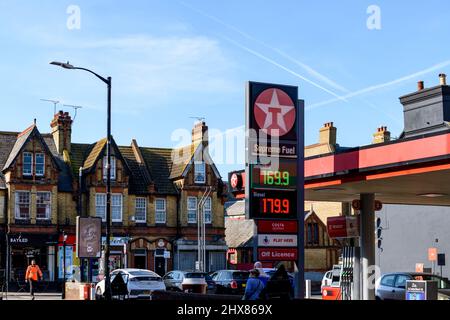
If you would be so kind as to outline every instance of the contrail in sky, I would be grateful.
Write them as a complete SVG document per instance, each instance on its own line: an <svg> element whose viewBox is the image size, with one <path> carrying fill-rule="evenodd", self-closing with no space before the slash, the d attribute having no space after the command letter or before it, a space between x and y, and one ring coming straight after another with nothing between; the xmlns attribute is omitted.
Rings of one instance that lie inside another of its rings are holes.
<svg viewBox="0 0 450 320"><path fill-rule="evenodd" d="M216 17L194 7L180 0L180 4L196 12L201 15L214 21L250 40L255 42L275 52L299 66L304 69L310 74L327 84L334 88L344 92L349 92L347 90L324 75L315 70L311 67L303 63L281 50L273 47L257 39L245 32L231 25ZM321 86L309 79L301 75L301 79L322 90L334 96L339 100L344 100L337 94ZM232 43L249 52L253 54L257 52L249 48L243 46L228 38ZM280 67L280 64L271 59L267 60L267 59L262 57L262 54L258 54L257 56L268 62ZM288 71L286 67L282 67L282 69L292 74L293 72ZM299 76L296 72L295 76Z"/></svg>
<svg viewBox="0 0 450 320"><path fill-rule="evenodd" d="M450 65L450 60L449 60L436 64L428 68L400 78L387 82L375 85L356 91L347 94L342 97L347 99L362 95L373 91L394 85L399 84L399 83L413 79L425 74L438 70ZM332 103L333 103L338 101L342 99L331 99L329 100L309 105L306 109L308 110L312 109Z"/></svg>

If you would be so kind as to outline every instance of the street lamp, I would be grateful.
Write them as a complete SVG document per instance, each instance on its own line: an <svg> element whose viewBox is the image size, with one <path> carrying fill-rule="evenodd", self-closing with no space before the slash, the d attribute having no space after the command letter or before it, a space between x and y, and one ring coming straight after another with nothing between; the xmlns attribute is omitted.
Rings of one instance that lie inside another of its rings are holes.
<svg viewBox="0 0 450 320"><path fill-rule="evenodd" d="M112 300L111 291L111 287L109 269L110 243L111 208L111 143L112 139L111 134L111 89L112 79L111 77L105 78L96 73L91 70L84 68L76 67L70 64L69 62L65 63L53 61L49 64L61 67L65 69L86 71L92 74L102 81L107 85L107 151L106 180L106 233L105 256L104 262L105 282L105 296L106 300Z"/></svg>
<svg viewBox="0 0 450 320"><path fill-rule="evenodd" d="M64 230L62 233L63 233L63 286L62 295L62 299L65 299L65 293L66 275L66 247L67 235Z"/></svg>

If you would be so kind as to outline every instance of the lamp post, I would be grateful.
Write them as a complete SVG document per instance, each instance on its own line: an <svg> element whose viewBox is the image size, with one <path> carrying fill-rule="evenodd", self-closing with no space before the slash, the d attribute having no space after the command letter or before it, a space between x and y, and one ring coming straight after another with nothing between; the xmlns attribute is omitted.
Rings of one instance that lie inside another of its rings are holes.
<svg viewBox="0 0 450 320"><path fill-rule="evenodd" d="M70 64L69 62L65 63L53 61L49 64L61 67L65 69L86 71L92 74L102 81L107 85L107 152L106 179L106 230L105 257L104 261L105 285L105 291L104 295L106 300L112 300L111 291L111 287L109 269L110 243L111 207L111 143L112 139L111 134L111 93L112 79L111 77L105 78L96 73L91 70L84 68L76 67Z"/></svg>
<svg viewBox="0 0 450 320"><path fill-rule="evenodd" d="M65 299L65 293L66 275L66 246L67 236L65 232L65 231L62 232L63 236L63 286L62 295L62 299Z"/></svg>

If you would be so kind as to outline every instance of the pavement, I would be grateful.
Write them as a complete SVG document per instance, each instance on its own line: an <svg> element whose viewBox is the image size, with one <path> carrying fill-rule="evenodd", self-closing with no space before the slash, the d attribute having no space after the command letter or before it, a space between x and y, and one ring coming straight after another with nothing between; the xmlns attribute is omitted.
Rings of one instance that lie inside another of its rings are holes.
<svg viewBox="0 0 450 320"><path fill-rule="evenodd" d="M3 300L16 300L14 301L21 300L23 301L28 300L32 300L28 292L23 292L19 293L15 292L9 292L7 295L4 291L0 296ZM44 301L53 300L61 300L61 293L36 293L35 296L35 300L46 300Z"/></svg>

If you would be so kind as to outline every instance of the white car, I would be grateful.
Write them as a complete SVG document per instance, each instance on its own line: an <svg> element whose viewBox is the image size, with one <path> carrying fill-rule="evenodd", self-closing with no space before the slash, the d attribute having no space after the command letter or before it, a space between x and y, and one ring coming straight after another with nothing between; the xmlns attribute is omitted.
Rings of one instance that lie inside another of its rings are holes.
<svg viewBox="0 0 450 320"><path fill-rule="evenodd" d="M152 271L143 269L117 269L112 271L110 275L111 283L114 281L115 277L120 276L122 277L124 282L127 286L128 292L127 298L131 299L144 298L149 298L152 291L160 290L165 291L166 287L163 280L161 276ZM105 291L105 279L97 283L95 290L96 294L96 299L102 299Z"/></svg>
<svg viewBox="0 0 450 320"><path fill-rule="evenodd" d="M331 286L332 280L332 275L333 271L331 270L329 271L327 271L324 275L321 282L321 293L323 292L323 288L326 287Z"/></svg>

